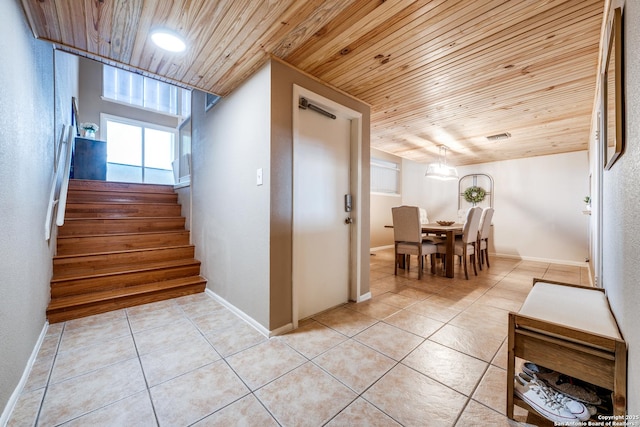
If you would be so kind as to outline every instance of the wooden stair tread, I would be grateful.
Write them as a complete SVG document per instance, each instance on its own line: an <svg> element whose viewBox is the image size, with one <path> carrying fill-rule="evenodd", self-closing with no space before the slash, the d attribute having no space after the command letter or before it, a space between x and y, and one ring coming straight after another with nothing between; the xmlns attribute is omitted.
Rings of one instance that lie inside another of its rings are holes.
<svg viewBox="0 0 640 427"><path fill-rule="evenodd" d="M142 190L130 191L115 189L102 189L98 190L84 189L69 188L68 193L75 196L87 196L96 198L105 197L116 195L120 195L122 197L131 197L142 196L147 197L152 196L162 198L175 199L176 193L172 191L146 191Z"/></svg>
<svg viewBox="0 0 640 427"><path fill-rule="evenodd" d="M132 286L115 290L100 291L96 292L52 299L49 304L47 311L52 311L90 303L94 303L109 300L120 298L125 298L134 295L138 295L184 286L196 284L204 284L207 280L200 276L191 276L185 278L173 279L164 281Z"/></svg>
<svg viewBox="0 0 640 427"><path fill-rule="evenodd" d="M61 255L57 255L53 257L54 261L59 260L78 258L84 257L99 256L105 256L113 254L119 254L136 253L148 251L164 250L168 249L189 248L194 246L190 244L182 245L164 246L145 248L140 248L123 250L119 250L104 252L90 252L77 254Z"/></svg>
<svg viewBox="0 0 640 427"><path fill-rule="evenodd" d="M58 253L62 255L76 255L84 253L103 252L106 250L126 250L152 248L156 248L179 245L186 245L190 244L190 234L188 230L183 229L179 230L170 230L147 232L98 234L88 235L71 235L63 237L58 236Z"/></svg>
<svg viewBox="0 0 640 427"><path fill-rule="evenodd" d="M131 295L124 297L108 299L103 301L83 304L52 310L47 310L47 319L51 324L112 311L135 306L176 298L204 292L206 282L198 282L198 283L151 292L147 292L135 295Z"/></svg>
<svg viewBox="0 0 640 427"><path fill-rule="evenodd" d="M91 191L95 192L108 191L132 192L169 193L174 193L174 189L172 185L155 184L133 183L106 181L85 180L77 179L69 179L69 190L76 191Z"/></svg>
<svg viewBox="0 0 640 427"><path fill-rule="evenodd" d="M121 251L99 252L98 246L84 252L54 257L53 264L53 269L54 277L67 277L73 275L84 275L92 273L108 266L116 268L125 268L134 263L144 263L183 259L190 259L194 258L195 252L195 248L192 244L178 245L159 247L133 248L127 248Z"/></svg>
<svg viewBox="0 0 640 427"><path fill-rule="evenodd" d="M181 206L176 203L167 203L157 202L145 203L133 202L76 202L66 203L65 219L78 218L95 218L101 215L108 215L109 218L114 217L125 217L133 215L133 217L154 217L159 213L166 217L181 215Z"/></svg>
<svg viewBox="0 0 640 427"><path fill-rule="evenodd" d="M122 229L116 226L114 230L110 232L109 228L91 231L76 230L68 231L64 234L59 236L60 238L65 237L98 237L121 236L127 235L132 236L137 235L142 236L153 232L184 231L184 225L182 229L169 223L166 227L160 225L150 226L151 228L144 227L140 230Z"/></svg>
<svg viewBox="0 0 640 427"><path fill-rule="evenodd" d="M193 258L188 259L181 259L169 261L139 263L133 264L128 268L121 266L102 268L97 269L93 271L82 274L57 275L52 278L51 283L53 285L60 282L65 282L71 280L77 280L117 275L143 272L185 266L199 265L200 261Z"/></svg>
<svg viewBox="0 0 640 427"><path fill-rule="evenodd" d="M114 221L123 222L149 221L154 221L163 220L172 221L176 220L176 217L157 216L159 217L132 217L110 218L96 218L92 217L74 218L65 218L65 224L68 223L79 222L83 221L88 222L110 222ZM183 217L179 217L177 218L184 219Z"/></svg>
<svg viewBox="0 0 640 427"><path fill-rule="evenodd" d="M98 189L98 190L79 188L69 188L68 192L72 194L76 194L87 195L92 194L97 196L107 194L122 194L123 196L148 195L157 195L163 197L170 196L171 199L174 194L176 194L172 191L154 191L150 189L145 191L146 190L131 190L109 189Z"/></svg>
<svg viewBox="0 0 640 427"><path fill-rule="evenodd" d="M125 233L139 233L170 230L174 231L184 230L185 218L181 216L176 216L172 217L95 217L73 218L65 218L65 225L59 228L59 235L63 236L76 235L85 235L90 234L91 229L95 228L97 232L102 234ZM89 226L89 233L85 229Z"/></svg>
<svg viewBox="0 0 640 427"><path fill-rule="evenodd" d="M176 234L187 233L190 231L183 229L176 229L174 230L145 231L138 232L122 233L102 233L82 235L72 235L58 236L57 240L66 239L82 238L93 237L108 237L125 236L148 235L152 235L172 233Z"/></svg>
<svg viewBox="0 0 640 427"><path fill-rule="evenodd" d="M82 206L87 205L107 205L105 206L120 205L128 206L135 205L152 205L169 206L173 206L176 204L171 202L159 201L150 202L132 201L93 201L80 200L76 201L68 201L66 205L68 209L69 205L78 205Z"/></svg>
<svg viewBox="0 0 640 427"><path fill-rule="evenodd" d="M69 191L68 196L68 203L91 202L105 202L109 201L114 202L145 202L156 203L160 202L169 203L178 203L178 197L177 193L153 193L129 192L102 192L102 194L96 194L96 192L84 191Z"/></svg>

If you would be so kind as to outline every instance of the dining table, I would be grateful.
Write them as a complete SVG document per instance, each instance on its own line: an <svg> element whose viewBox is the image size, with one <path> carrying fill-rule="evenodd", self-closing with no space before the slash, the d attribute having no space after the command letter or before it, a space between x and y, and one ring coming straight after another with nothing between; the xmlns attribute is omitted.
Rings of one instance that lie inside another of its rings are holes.
<svg viewBox="0 0 640 427"><path fill-rule="evenodd" d="M455 223L451 225L441 225L437 223L430 223L426 224L422 224L422 233L442 236L442 235L446 236L445 244L446 248L445 261L445 276L449 278L453 278L454 274L455 250L454 252L455 239L456 235L462 235L464 224L459 223ZM393 225L385 225L385 228L393 228Z"/></svg>

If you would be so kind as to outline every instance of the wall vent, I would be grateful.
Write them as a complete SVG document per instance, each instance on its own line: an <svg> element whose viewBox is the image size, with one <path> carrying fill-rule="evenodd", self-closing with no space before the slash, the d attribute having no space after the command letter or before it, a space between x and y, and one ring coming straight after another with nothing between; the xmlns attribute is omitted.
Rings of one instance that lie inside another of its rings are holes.
<svg viewBox="0 0 640 427"><path fill-rule="evenodd" d="M492 141L504 140L510 138L511 136L511 134L507 132L503 133L487 136L487 140Z"/></svg>

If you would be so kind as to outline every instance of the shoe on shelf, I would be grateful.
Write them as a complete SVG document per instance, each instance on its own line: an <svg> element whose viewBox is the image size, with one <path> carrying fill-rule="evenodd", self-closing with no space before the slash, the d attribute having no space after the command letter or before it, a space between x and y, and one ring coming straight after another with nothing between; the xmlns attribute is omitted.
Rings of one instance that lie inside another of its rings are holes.
<svg viewBox="0 0 640 427"><path fill-rule="evenodd" d="M555 371L549 369L531 362L525 362L523 366L523 371L530 376L534 375L549 386L559 392L573 399L586 404L593 405L600 405L602 402L595 390L586 383Z"/></svg>
<svg viewBox="0 0 640 427"><path fill-rule="evenodd" d="M585 421L589 419L591 415L585 405L557 392L544 384L534 376L532 377L524 373L521 373L515 376L515 394L529 405L533 409L542 416L556 423L564 423L575 422L576 420Z"/></svg>

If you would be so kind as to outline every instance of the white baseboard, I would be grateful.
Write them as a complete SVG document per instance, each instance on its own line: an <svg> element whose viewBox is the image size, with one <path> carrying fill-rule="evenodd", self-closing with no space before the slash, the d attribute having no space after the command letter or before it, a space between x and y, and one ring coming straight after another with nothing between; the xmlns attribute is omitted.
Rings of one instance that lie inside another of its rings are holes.
<svg viewBox="0 0 640 427"><path fill-rule="evenodd" d="M590 263L584 262L568 260L563 260L543 258L523 256L518 255L504 254L495 253L495 254L489 253L490 258L494 256L500 258L516 259L525 261L544 262L542 263L560 264L569 265L581 267L588 267Z"/></svg>
<svg viewBox="0 0 640 427"><path fill-rule="evenodd" d="M293 323L289 323L277 329L269 331L269 337L272 337L284 334L293 330Z"/></svg>
<svg viewBox="0 0 640 427"><path fill-rule="evenodd" d="M362 295L358 296L358 298L356 302L358 303L369 300L372 298L371 292L368 292Z"/></svg>
<svg viewBox="0 0 640 427"><path fill-rule="evenodd" d="M0 417L0 426L6 426L27 381L32 369L47 332L49 323L45 322L43 328L26 365L20 380L9 399Z"/></svg>
<svg viewBox="0 0 640 427"><path fill-rule="evenodd" d="M217 294L207 287L204 292L206 293L218 302L223 305L239 317L245 321L264 336L270 338L274 336L280 335L293 330L293 325L290 323L274 330L269 330L254 319L222 297Z"/></svg>
<svg viewBox="0 0 640 427"><path fill-rule="evenodd" d="M393 245L385 245L387 246L382 246L370 248L370 252L374 252L382 250L390 249L394 249L395 246Z"/></svg>

